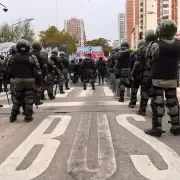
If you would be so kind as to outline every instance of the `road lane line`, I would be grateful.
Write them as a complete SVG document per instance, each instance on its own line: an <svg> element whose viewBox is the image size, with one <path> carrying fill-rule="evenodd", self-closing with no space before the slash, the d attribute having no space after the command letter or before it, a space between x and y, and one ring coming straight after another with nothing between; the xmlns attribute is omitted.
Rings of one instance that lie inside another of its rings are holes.
<svg viewBox="0 0 180 180"><path fill-rule="evenodd" d="M105 95L107 96L114 97L114 95L110 89L109 87L103 87Z"/></svg>
<svg viewBox="0 0 180 180"><path fill-rule="evenodd" d="M132 155L130 156L135 167L140 174L148 179L153 180L177 180L180 176L180 156L172 149L157 139L153 137L147 135L141 130L128 122L127 117L133 117L136 121L141 122L142 122L146 121L144 117L134 114L124 114L116 117L117 122L123 127L143 141L149 145L160 154L168 166L168 170L158 170L153 164L147 155Z"/></svg>
<svg viewBox="0 0 180 180"><path fill-rule="evenodd" d="M87 87L87 90L82 90L79 96L80 97L92 97L93 96L93 92L94 92L91 87Z"/></svg>
<svg viewBox="0 0 180 180"><path fill-rule="evenodd" d="M116 171L116 166L115 155L112 141L107 117L105 114L98 114L97 116L98 138L98 163L99 165L97 169L93 170L89 170L87 166L87 158L86 160L87 152L87 146L88 142L90 125L91 119L91 114L89 113L87 114L82 114L78 129L76 135L68 162L68 172L74 179L81 180L81 179L86 180L105 180L110 178Z"/></svg>
<svg viewBox="0 0 180 180"><path fill-rule="evenodd" d="M51 162L61 142L59 140L53 139L55 138L62 135L66 130L70 122L71 118L70 116L54 115L48 117L20 144L13 152L0 166L0 179L5 180L30 180L35 178L41 174L47 169ZM30 151L35 145L43 145L43 147L31 165L25 170L20 171L16 171L16 169L27 155ZM52 123L56 118L61 118L61 119L51 134L44 134L45 132Z"/></svg>

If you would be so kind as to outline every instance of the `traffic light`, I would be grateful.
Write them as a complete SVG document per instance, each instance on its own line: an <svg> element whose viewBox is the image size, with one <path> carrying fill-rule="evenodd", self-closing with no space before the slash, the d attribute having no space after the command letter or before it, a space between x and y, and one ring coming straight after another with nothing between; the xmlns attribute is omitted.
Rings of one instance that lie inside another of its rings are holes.
<svg viewBox="0 0 180 180"><path fill-rule="evenodd" d="M143 32L141 32L143 31L139 32L139 39L143 39Z"/></svg>

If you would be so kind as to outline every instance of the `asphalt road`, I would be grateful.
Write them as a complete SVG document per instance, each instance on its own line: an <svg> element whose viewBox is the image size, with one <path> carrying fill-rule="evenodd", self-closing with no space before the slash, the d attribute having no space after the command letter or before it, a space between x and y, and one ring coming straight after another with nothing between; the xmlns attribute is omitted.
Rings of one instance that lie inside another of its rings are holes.
<svg viewBox="0 0 180 180"><path fill-rule="evenodd" d="M24 116L20 115L15 123L9 123L10 109L4 94L0 94L0 103L4 105L0 110L0 180L101 180L180 180L180 136L173 136L169 131L168 116L164 117L163 124L164 128L167 132L160 138L156 138L150 137L144 134L143 129L151 126L151 112L148 110L146 118L136 115L138 108L132 109L128 108L129 99L127 96L125 103L119 103L114 97L109 88L106 86L97 86L96 90L92 91L90 87L84 92L80 86L72 86L70 90L63 95L57 94L56 100L52 101L47 101L37 109L35 107L34 121L28 124L22 121Z"/></svg>

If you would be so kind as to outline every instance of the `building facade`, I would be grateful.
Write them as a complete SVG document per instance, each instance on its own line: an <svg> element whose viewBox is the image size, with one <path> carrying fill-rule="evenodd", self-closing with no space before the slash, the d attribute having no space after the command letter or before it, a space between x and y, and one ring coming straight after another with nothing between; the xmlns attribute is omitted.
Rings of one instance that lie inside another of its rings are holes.
<svg viewBox="0 0 180 180"><path fill-rule="evenodd" d="M86 37L85 32L84 23L83 19L72 18L68 20L65 20L64 23L64 27L65 31L71 34L75 37L78 42L79 47L80 46L84 46L85 45Z"/></svg>
<svg viewBox="0 0 180 180"><path fill-rule="evenodd" d="M119 40L114 40L112 44L112 48L116 48L120 46Z"/></svg>
<svg viewBox="0 0 180 180"><path fill-rule="evenodd" d="M119 46L121 44L124 39L126 39L125 32L125 19L126 21L125 14L124 13L120 13L119 15L118 13L118 40Z"/></svg>
<svg viewBox="0 0 180 180"><path fill-rule="evenodd" d="M128 40L130 44L130 47L135 47L137 43L136 40L137 42L137 35L139 31L139 26L138 28L139 24L139 0L126 0L125 11L126 20L126 24L125 29L126 35L125 35Z"/></svg>

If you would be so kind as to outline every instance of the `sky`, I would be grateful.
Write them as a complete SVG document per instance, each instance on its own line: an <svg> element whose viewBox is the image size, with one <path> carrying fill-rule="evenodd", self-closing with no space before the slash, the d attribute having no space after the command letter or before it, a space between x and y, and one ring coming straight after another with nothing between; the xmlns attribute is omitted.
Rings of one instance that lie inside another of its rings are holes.
<svg viewBox="0 0 180 180"><path fill-rule="evenodd" d="M85 29L86 35L88 40L99 38L101 37L112 41L118 38L118 13L124 12L125 8L125 0L0 0L0 3L4 4L9 9L6 13L0 8L0 26L5 22L9 24L13 24L20 20L24 20L28 18L33 18L35 19L32 23L34 29L37 32L41 30L46 30L50 26L54 25L57 26L58 24L58 29L61 30L64 28L64 20L72 17L76 17L84 20L85 25ZM58 11L58 16L56 15Z"/></svg>

